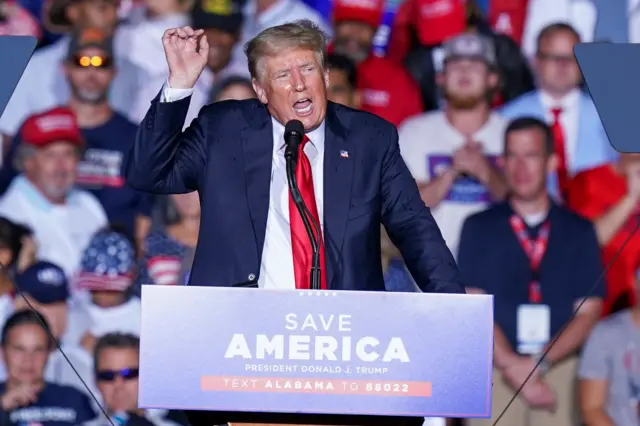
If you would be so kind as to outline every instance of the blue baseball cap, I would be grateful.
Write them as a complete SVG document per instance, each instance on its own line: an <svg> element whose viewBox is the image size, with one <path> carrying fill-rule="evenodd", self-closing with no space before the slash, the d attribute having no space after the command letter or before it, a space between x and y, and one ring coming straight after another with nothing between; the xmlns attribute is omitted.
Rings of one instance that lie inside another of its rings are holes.
<svg viewBox="0 0 640 426"><path fill-rule="evenodd" d="M44 261L38 261L20 274L15 277L16 283L20 290L41 304L50 304L64 302L69 298L69 294L68 281L63 270L55 264Z"/></svg>

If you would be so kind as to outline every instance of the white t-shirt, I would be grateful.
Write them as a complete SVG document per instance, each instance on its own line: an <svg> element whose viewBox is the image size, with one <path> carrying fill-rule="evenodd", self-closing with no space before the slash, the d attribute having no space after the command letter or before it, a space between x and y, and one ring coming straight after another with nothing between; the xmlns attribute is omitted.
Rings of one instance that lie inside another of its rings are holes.
<svg viewBox="0 0 640 426"><path fill-rule="evenodd" d="M69 312L69 323L65 334L63 337L63 343L70 345L78 345L86 332L90 332L94 337L98 338L108 333L114 332L127 333L139 336L141 325L141 303L138 297L133 297L121 305L107 308L102 308L95 305L89 301L84 303L80 302L72 307Z"/></svg>
<svg viewBox="0 0 640 426"><path fill-rule="evenodd" d="M413 117L405 121L399 130L399 141L403 158L414 178L419 182L426 182L447 170L451 166L453 153L466 142L467 138L452 126L442 111L436 111ZM473 177L459 177L441 203L431 211L451 252L456 256L462 226L465 219L470 215L484 209L491 200L488 190ZM485 154L494 163L502 153L507 120L492 112L489 119L481 129L473 135L473 139L483 145Z"/></svg>
<svg viewBox="0 0 640 426"><path fill-rule="evenodd" d="M20 224L27 226L33 231L38 246L37 259L51 262L62 268L68 277L73 277L79 265L83 251L97 231L103 228L108 224L106 215L98 200L91 193L81 190L73 190L69 195L65 204L61 205L55 205L46 200L39 191L24 176L18 176L12 182L4 196L0 200L0 215Z"/></svg>

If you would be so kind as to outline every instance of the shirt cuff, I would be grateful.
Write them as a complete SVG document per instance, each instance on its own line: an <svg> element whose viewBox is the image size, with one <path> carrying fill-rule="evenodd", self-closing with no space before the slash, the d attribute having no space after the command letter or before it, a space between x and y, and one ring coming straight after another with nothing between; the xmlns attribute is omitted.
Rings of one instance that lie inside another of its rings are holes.
<svg viewBox="0 0 640 426"><path fill-rule="evenodd" d="M167 80L163 86L161 94L160 103L166 103L178 101L188 97L192 95L194 88L186 89L171 88Z"/></svg>

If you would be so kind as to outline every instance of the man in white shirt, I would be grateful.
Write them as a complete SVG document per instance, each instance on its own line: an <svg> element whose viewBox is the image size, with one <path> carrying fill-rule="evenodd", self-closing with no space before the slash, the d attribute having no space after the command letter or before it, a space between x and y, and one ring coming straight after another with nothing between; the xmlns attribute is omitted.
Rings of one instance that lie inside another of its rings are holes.
<svg viewBox="0 0 640 426"><path fill-rule="evenodd" d="M444 47L444 70L438 78L447 102L444 110L427 113L408 119L399 130L401 152L408 167L419 186L422 198L431 209L450 250L456 254L462 224L466 217L485 208L488 202L502 199L507 191L501 174L496 168L498 156L502 154L502 144L506 121L491 110L490 101L498 82L494 48L490 40L475 34L463 34L449 41Z"/></svg>
<svg viewBox="0 0 640 426"><path fill-rule="evenodd" d="M203 220L188 284L216 286L246 285L282 289L384 290L379 242L381 222L405 258L417 285L425 292L461 293L455 263L400 154L396 126L374 115L327 101L328 74L325 67L326 39L316 25L306 19L266 29L246 46L253 86L258 99L212 104L204 108L186 131L180 132L195 84L206 64L209 46L201 31L187 27L168 30L162 38L171 72L165 87L153 103L140 127L137 140L126 163L126 179L133 188L160 193L199 192ZM304 217L287 190L284 152L298 152L295 172L300 195L307 208ZM321 243L313 247L304 225L305 217L311 217L319 228L313 239ZM191 425L217 424L208 414L194 413ZM284 147L285 125L299 145ZM406 419L406 424L413 424L417 419Z"/></svg>
<svg viewBox="0 0 640 426"><path fill-rule="evenodd" d="M428 209L421 200L415 183L400 156L396 127L374 115L327 102L328 77L323 59L326 53L325 36L312 21L304 20L268 28L249 43L246 47L252 80L258 99L232 103L215 103L204 108L186 131L179 133L169 127L181 124L196 82L206 64L208 45L202 31L188 27L167 30L163 39L172 73L145 117L126 167L127 180L133 188L160 193L182 193L199 190L204 215L211 219L201 224L190 282L221 286L250 282L266 288L292 288L309 285L311 244L299 212L290 200L285 169L284 144L285 125L297 121L304 127L304 156L297 166L303 174L296 180L309 210L329 243L320 245L319 252L323 280L322 289L332 281L334 289L384 289L383 277L374 263L380 261L379 247L370 244L372 238L378 239L381 221L405 257L420 288L426 292L460 292L455 264ZM228 244L222 252L217 245L227 238L217 233L233 230L235 242L244 241L243 231L260 240L248 247L257 253L239 255ZM208 139L225 141L224 145L214 144L216 150L243 149L236 154L207 154L198 146L209 146ZM204 189L205 178L224 182L230 186ZM259 128L260 132L247 133L243 130L247 125ZM338 123L349 121L349 128L337 129ZM180 149L165 149L162 144L176 144ZM231 182L236 176L244 182L238 187ZM247 208L260 210L247 216L243 215ZM338 131L342 140L348 140L349 144L336 143ZM348 176L341 174L343 165L349 167ZM359 163L350 159L356 155L363 155ZM260 151L252 154L246 143ZM245 162L249 168L245 171L239 161ZM253 177L255 166L261 175ZM248 179L249 192L243 192ZM210 202L220 196L224 201ZM219 125L212 119L225 121ZM153 126L165 126L162 131Z"/></svg>
<svg viewBox="0 0 640 426"><path fill-rule="evenodd" d="M16 222L27 226L33 230L38 248L37 257L42 260L47 260L61 267L67 276L72 276L78 266L81 253L95 232L107 224L106 215L97 199L88 192L75 189L76 171L83 143L75 117L69 109L60 107L31 116L20 129L21 144L15 158L17 169L24 173L14 179L4 196L0 200L0 214Z"/></svg>

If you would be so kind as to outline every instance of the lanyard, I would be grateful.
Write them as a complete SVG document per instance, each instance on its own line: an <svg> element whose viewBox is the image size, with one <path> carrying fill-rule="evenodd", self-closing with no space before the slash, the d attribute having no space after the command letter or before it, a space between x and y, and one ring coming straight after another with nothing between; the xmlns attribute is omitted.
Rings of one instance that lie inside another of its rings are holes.
<svg viewBox="0 0 640 426"><path fill-rule="evenodd" d="M537 238L532 240L529 236L528 231L522 219L516 215L512 215L510 219L510 224L521 246L528 258L532 275L532 279L529 285L529 301L532 303L540 303L542 299L539 281L539 270L542 259L547 249L550 230L550 221L546 220L541 227L539 232Z"/></svg>

